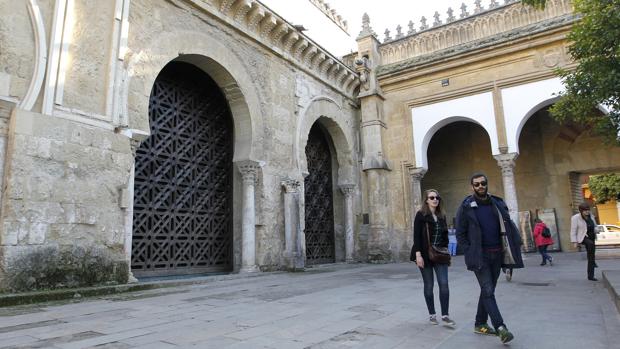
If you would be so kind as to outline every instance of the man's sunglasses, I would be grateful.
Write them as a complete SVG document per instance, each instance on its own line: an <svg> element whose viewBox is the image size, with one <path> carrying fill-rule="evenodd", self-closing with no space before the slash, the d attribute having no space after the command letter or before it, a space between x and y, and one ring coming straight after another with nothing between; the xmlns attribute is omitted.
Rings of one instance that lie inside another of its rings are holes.
<svg viewBox="0 0 620 349"><path fill-rule="evenodd" d="M433 201L434 200L440 200L440 197L438 196L429 196L426 198Z"/></svg>
<svg viewBox="0 0 620 349"><path fill-rule="evenodd" d="M486 187L487 186L487 182L486 181L483 181L479 182L473 182L472 185L476 188L478 188L480 186Z"/></svg>

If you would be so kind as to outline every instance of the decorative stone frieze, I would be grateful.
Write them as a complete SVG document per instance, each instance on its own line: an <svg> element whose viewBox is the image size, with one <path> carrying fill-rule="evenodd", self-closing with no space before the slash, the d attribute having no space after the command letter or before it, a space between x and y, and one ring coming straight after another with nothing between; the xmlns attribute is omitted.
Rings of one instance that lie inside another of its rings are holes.
<svg viewBox="0 0 620 349"><path fill-rule="evenodd" d="M474 15L469 15L466 5L462 3L460 19L451 21L451 15L448 11L448 19L442 24L436 11L433 27L429 29L426 18L422 17L420 21L420 33L411 33L399 40L387 40L379 48L382 65L386 65L424 55L474 41L488 38L520 28L554 18L572 15L572 4L570 0L560 0L548 2L544 10L538 10L514 1L506 1L502 6L496 1L492 1L488 9L484 9L479 0L477 0Z"/></svg>

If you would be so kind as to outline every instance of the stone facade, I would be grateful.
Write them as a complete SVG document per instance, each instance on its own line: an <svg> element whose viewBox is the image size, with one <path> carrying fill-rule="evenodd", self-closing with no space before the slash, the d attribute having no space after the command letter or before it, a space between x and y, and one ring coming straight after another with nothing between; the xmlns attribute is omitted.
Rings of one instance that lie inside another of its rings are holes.
<svg viewBox="0 0 620 349"><path fill-rule="evenodd" d="M419 30L411 24L406 36L399 28L395 39L379 42L366 14L357 40L359 51L339 60L278 15L255 0L123 0L105 1L79 0L0 0L0 173L4 173L0 217L0 289L26 290L133 280L131 264L133 254L135 162L137 151L153 130L149 112L150 96L160 73L169 63L189 64L202 70L215 82L226 101L234 127L232 166L232 272L253 272L269 270L304 270L307 258L305 210L306 178L310 170L306 152L311 128L316 125L326 134L330 151L333 214L333 262L390 262L407 260L412 242L411 219L421 204L421 190L434 187L442 193L447 214L451 219L461 198L469 192L468 176L479 169L489 174L491 192L504 196L515 220L519 211L555 208L562 249L570 249L567 223L578 198L574 186L579 175L618 169L620 150L604 148L600 140L575 125L557 125L545 112L562 86L552 69L573 66L566 50L566 35L576 18L568 0L552 0L543 12L512 1L462 12L458 19L450 12L444 22L437 15L432 27L424 22ZM342 27L347 23L332 10L330 19ZM325 11L325 2L312 1L319 8Z"/></svg>

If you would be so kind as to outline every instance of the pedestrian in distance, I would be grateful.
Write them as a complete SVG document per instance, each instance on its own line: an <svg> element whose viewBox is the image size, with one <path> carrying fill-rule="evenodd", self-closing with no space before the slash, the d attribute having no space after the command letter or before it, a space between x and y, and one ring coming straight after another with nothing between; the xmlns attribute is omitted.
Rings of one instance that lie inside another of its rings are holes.
<svg viewBox="0 0 620 349"><path fill-rule="evenodd" d="M534 232L533 232L535 244L538 250L542 257L542 261L540 265L542 266L546 265L548 260L551 267L553 264L553 258L548 254L547 250L549 245L553 245L554 241L553 240L549 229L541 219L537 218L536 217L535 222Z"/></svg>
<svg viewBox="0 0 620 349"><path fill-rule="evenodd" d="M575 248L577 248L580 243L585 246L587 253L587 279L593 281L599 281L594 275L594 269L596 265L595 258L595 239L596 241L595 224L590 213L590 207L587 203L583 203L578 206L579 212L571 217L571 227L570 236Z"/></svg>
<svg viewBox="0 0 620 349"><path fill-rule="evenodd" d="M414 221L414 232L413 234L414 242L411 253L411 260L415 262L421 272L424 285L424 296L429 316L429 320L431 324L435 325L439 324L436 314L434 300L434 276L436 277L439 288L439 297L442 315L441 320L442 324L447 327L454 328L456 324L449 316L449 292L448 277L449 255L447 250L448 240L448 230L444 213L442 211L441 198L437 190L429 189L424 192L424 202L421 209L416 213ZM447 263L434 262L430 259L429 252L431 248L444 251L448 259Z"/></svg>
<svg viewBox="0 0 620 349"><path fill-rule="evenodd" d="M474 272L480 287L480 292L475 320L474 332L478 334L491 335L497 335L503 344L509 342L515 337L508 329L503 319L496 301L495 292L498 279L502 268L523 268L520 246L521 240L518 229L510 217L508 207L501 198L488 193L488 177L482 173L476 173L469 179L473 193L465 198L457 210L457 235L458 243L462 248L467 269ZM490 316L493 328L486 324Z"/></svg>
<svg viewBox="0 0 620 349"><path fill-rule="evenodd" d="M450 253L451 256L456 256L457 247L456 230L452 224L451 224L448 229L448 249Z"/></svg>

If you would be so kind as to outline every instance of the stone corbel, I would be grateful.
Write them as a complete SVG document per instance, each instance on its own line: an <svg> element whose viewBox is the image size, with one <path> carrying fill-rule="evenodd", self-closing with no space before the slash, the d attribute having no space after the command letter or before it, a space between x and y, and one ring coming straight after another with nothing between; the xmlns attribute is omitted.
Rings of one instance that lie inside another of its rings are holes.
<svg viewBox="0 0 620 349"><path fill-rule="evenodd" d="M268 37L271 31L278 23L277 24L277 20L273 15L273 14L266 12L265 15L259 24L260 30L260 36L263 37Z"/></svg>
<svg viewBox="0 0 620 349"><path fill-rule="evenodd" d="M365 156L362 160L362 170L365 171L373 169L382 169L390 171L392 170L392 166L390 161L384 157L380 151L379 153Z"/></svg>
<svg viewBox="0 0 620 349"><path fill-rule="evenodd" d="M284 40L284 51L290 54L294 57L295 57L295 53L292 49L294 44L298 42L300 38L298 33L294 31L290 31Z"/></svg>
<svg viewBox="0 0 620 349"><path fill-rule="evenodd" d="M309 43L306 39L302 38L299 39L294 45L292 49L293 51L292 55L296 58L297 58L301 61L304 62L303 52L305 51L309 44Z"/></svg>
<svg viewBox="0 0 620 349"><path fill-rule="evenodd" d="M234 20L238 22L243 22L243 21L250 10L251 10L253 3L251 0L241 0L237 2L237 3L233 8L232 10L234 15Z"/></svg>
<svg viewBox="0 0 620 349"><path fill-rule="evenodd" d="M252 6L252 7L248 14L248 20L247 25L249 30L252 31L258 31L259 27L259 24L261 21L265 16L265 12L263 8L258 3L254 2L253 1Z"/></svg>
<svg viewBox="0 0 620 349"><path fill-rule="evenodd" d="M313 62L315 57L318 53L318 49L313 45L308 44L310 45L302 52L302 60L306 65L311 66Z"/></svg>
<svg viewBox="0 0 620 349"><path fill-rule="evenodd" d="M289 32L289 28L287 23L281 22L279 22L277 26L270 32L271 39L276 45L280 45L281 44L280 40L281 40L283 36Z"/></svg>

